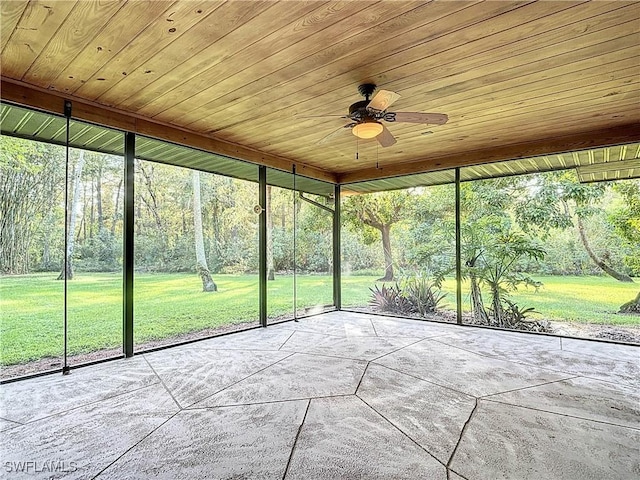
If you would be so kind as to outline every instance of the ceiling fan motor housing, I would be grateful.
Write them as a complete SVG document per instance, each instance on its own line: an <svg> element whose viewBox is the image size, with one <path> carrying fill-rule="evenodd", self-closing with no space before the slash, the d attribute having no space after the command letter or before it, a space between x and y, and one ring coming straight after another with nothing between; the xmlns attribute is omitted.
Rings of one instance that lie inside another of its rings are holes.
<svg viewBox="0 0 640 480"><path fill-rule="evenodd" d="M359 101L352 104L349 108L349 114L348 116L354 120L360 121L365 119L365 117L369 116L366 107L370 101L364 99L363 101Z"/></svg>

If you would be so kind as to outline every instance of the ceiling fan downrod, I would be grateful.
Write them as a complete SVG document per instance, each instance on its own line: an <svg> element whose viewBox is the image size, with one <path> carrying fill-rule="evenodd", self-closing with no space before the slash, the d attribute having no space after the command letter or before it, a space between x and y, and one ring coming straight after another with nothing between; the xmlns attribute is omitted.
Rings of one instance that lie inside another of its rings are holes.
<svg viewBox="0 0 640 480"><path fill-rule="evenodd" d="M378 87L374 84L370 83L367 83L359 85L358 90L361 95L364 96L367 102L371 99L370 98L376 89Z"/></svg>

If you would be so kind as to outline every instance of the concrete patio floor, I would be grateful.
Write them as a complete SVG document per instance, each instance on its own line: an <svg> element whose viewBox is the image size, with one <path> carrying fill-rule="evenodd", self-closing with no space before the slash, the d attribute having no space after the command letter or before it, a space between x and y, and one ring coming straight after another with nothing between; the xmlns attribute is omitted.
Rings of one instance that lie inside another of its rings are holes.
<svg viewBox="0 0 640 480"><path fill-rule="evenodd" d="M640 479L640 348L341 312L335 312L299 321L285 323L74 370L69 376L55 375L1 385L2 464L0 478L130 479L450 479L557 479Z"/></svg>

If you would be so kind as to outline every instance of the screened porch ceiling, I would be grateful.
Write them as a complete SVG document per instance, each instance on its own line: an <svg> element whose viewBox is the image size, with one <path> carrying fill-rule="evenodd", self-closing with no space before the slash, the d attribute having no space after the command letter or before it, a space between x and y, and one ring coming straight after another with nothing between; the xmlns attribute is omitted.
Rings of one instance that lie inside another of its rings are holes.
<svg viewBox="0 0 640 480"><path fill-rule="evenodd" d="M636 2L553 2L297 1L57 1L5 1L1 2L2 92L2 132L20 136L37 134L59 143L55 129L37 127L37 114L27 118L17 104L61 115L65 98L73 101L73 118L197 149L155 153L155 160L243 177L259 163L283 171L295 170L303 176L345 185L353 192L452 182L454 166L462 166L463 180L576 167L582 182L640 177L640 4ZM398 143L384 149L374 140L358 140L346 129L323 146L318 141L347 122L344 118L321 115L345 115L350 104L361 99L356 86L369 82L402 95L389 110L446 113L450 120L444 125L387 123ZM85 132L76 145L94 149L109 139ZM230 156L250 163L228 162Z"/></svg>

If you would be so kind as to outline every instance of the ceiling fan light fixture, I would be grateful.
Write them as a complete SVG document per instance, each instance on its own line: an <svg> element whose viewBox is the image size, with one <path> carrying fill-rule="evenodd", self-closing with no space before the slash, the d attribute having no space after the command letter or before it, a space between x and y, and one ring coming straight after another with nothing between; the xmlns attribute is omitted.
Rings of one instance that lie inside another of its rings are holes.
<svg viewBox="0 0 640 480"><path fill-rule="evenodd" d="M354 126L352 130L352 133L359 138L364 139L368 139L373 138L379 135L383 130L383 125L376 121L365 121L367 122L360 123Z"/></svg>

